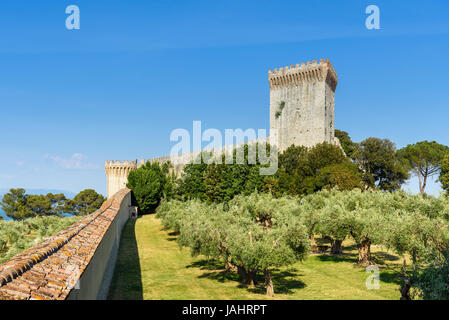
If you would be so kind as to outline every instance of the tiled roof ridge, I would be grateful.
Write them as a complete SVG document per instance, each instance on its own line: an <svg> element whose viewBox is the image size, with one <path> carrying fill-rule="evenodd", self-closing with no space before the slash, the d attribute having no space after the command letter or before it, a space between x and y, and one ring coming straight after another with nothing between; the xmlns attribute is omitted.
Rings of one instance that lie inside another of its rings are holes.
<svg viewBox="0 0 449 320"><path fill-rule="evenodd" d="M79 234L82 230L91 224L94 220L98 218L109 209L118 209L123 198L129 191L129 189L122 189L117 194L105 201L97 211L91 214L33 247L17 255L5 263L0 265L0 288L21 275L26 271L30 269L35 265L41 262L59 250L65 245L74 237Z"/></svg>

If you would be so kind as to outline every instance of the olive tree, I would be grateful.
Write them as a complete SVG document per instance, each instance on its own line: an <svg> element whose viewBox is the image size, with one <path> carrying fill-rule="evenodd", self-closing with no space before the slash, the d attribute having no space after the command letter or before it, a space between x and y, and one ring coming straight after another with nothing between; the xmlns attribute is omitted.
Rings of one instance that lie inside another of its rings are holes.
<svg viewBox="0 0 449 320"><path fill-rule="evenodd" d="M343 214L341 225L346 232L352 237L356 244L358 249L358 264L362 266L366 266L374 263L371 256L371 244L383 244L385 240L385 230L389 223L389 213L392 209L386 204L389 197L387 193L383 192L353 190L336 193L332 200L334 209L339 211Z"/></svg>
<svg viewBox="0 0 449 320"><path fill-rule="evenodd" d="M319 223L316 231L331 241L331 254L342 254L342 243L349 234L350 229L347 223L347 218L344 206L339 205L339 201L334 201L340 192L336 190L328 191L324 190L317 195L323 197L325 205L320 211L319 218Z"/></svg>
<svg viewBox="0 0 449 320"><path fill-rule="evenodd" d="M269 194L260 194L256 193L249 196L238 196L226 204L208 204L197 201L185 202L183 214L176 210L170 210L171 204L163 205L158 210L158 216L162 217L166 226L172 225L180 228L178 240L181 247L190 247L192 255L200 254L222 260L227 269L238 273L243 284L251 286L256 285L256 276L257 272L263 272L268 296L272 296L274 292L272 273L274 268L290 265L307 257L310 245L306 228L301 217L295 212L298 208L298 200L290 198L275 199ZM177 219L176 223L167 221ZM179 207L179 203L174 205Z"/></svg>
<svg viewBox="0 0 449 320"><path fill-rule="evenodd" d="M409 254L415 267L420 263L424 261L427 255L437 251L441 251L448 239L448 226L446 222L439 218L431 218L420 212L397 211L392 217L392 223L389 224L389 231L386 233L388 237L386 243L400 255Z"/></svg>

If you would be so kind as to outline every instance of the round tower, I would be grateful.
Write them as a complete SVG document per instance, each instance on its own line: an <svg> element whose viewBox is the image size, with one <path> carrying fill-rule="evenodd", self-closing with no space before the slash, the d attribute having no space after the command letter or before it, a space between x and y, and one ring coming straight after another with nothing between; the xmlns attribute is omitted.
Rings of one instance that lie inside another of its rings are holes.
<svg viewBox="0 0 449 320"><path fill-rule="evenodd" d="M123 161L125 162L117 161L105 161L105 170L107 178L107 196L108 198L112 196L120 190L120 189L125 188L128 181L128 176L131 171L137 169L139 166L137 160L133 161Z"/></svg>

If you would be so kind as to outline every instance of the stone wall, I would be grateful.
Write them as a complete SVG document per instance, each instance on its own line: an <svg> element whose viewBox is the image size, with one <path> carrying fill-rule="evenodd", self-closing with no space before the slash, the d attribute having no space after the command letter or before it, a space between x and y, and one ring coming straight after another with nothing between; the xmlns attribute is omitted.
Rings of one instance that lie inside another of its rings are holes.
<svg viewBox="0 0 449 320"><path fill-rule="evenodd" d="M131 191L127 189L122 189L103 204L101 208L73 225L20 254L0 266L0 300L10 299L19 300L61 300L72 299L76 300L105 299L108 291L115 265L122 229L129 217L131 206Z"/></svg>

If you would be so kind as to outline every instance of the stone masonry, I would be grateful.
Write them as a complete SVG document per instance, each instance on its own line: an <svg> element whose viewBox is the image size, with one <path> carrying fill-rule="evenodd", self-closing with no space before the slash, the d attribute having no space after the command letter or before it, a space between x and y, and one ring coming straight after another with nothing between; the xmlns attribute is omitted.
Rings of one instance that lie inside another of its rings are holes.
<svg viewBox="0 0 449 320"><path fill-rule="evenodd" d="M310 147L323 142L334 143L335 103L335 91L337 84L337 75L330 61L322 59L319 63L316 61L284 67L273 71L269 70L270 98L270 132L277 132L277 148L282 152L292 145L298 145Z"/></svg>

